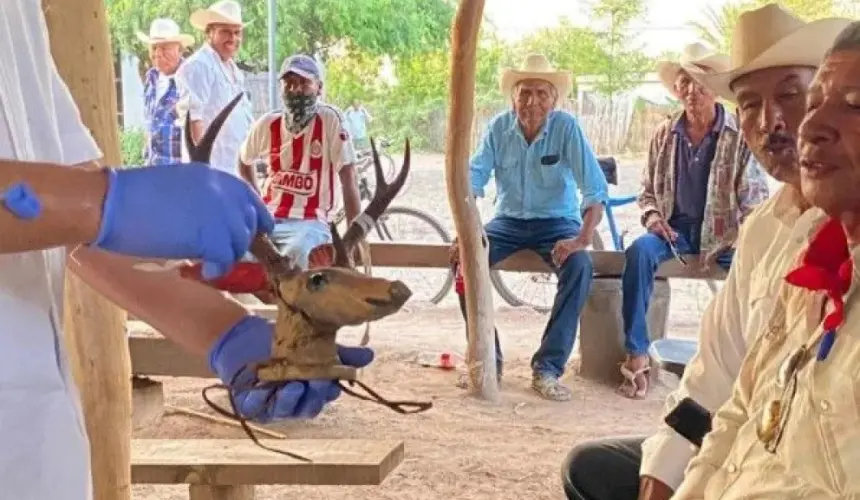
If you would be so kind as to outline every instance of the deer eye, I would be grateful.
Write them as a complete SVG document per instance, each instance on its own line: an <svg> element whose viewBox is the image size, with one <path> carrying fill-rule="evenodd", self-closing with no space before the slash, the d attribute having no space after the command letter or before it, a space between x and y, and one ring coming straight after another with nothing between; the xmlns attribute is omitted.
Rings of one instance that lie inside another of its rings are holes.
<svg viewBox="0 0 860 500"><path fill-rule="evenodd" d="M328 279L326 275L322 273L314 273L308 278L307 283L307 288L312 291L317 291L328 283Z"/></svg>

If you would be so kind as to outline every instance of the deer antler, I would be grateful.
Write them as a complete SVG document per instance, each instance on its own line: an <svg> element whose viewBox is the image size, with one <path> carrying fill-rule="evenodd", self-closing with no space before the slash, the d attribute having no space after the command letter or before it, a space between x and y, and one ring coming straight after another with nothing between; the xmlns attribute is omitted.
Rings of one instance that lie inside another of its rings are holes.
<svg viewBox="0 0 860 500"><path fill-rule="evenodd" d="M230 101L226 107L220 111L211 123L198 143L194 144L191 132L191 123L190 112L186 114L184 137L191 161L209 164L211 158L211 154L215 139L232 111L245 95L240 93ZM270 278L276 282L280 279L284 279L294 275L299 271L288 257L281 256L271 239L266 234L258 233L252 242L250 252L260 263L265 269Z"/></svg>
<svg viewBox="0 0 860 500"><path fill-rule="evenodd" d="M341 238L335 226L331 224L332 241L336 256L335 265L341 267L350 267L350 256L357 243L366 236L369 231L395 198L404 185L410 170L410 144L407 138L405 147L403 165L401 170L391 184L386 183L380 159L373 138L370 139L376 183L374 196L365 210L353 220L343 237Z"/></svg>

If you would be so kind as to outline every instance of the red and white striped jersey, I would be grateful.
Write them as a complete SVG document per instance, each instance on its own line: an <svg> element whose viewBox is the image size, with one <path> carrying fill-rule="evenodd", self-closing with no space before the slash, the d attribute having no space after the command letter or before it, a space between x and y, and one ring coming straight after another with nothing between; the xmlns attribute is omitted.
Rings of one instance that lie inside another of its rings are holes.
<svg viewBox="0 0 860 500"><path fill-rule="evenodd" d="M281 112L268 113L256 121L241 148L240 159L244 164L251 164L259 158L266 158L268 166L266 179L262 189L264 201L275 218L306 219L329 222L340 199L340 185L338 174L342 166L355 163L355 153L351 138L345 128L340 112L332 106L321 103L316 116L303 131L295 136L287 130Z"/></svg>

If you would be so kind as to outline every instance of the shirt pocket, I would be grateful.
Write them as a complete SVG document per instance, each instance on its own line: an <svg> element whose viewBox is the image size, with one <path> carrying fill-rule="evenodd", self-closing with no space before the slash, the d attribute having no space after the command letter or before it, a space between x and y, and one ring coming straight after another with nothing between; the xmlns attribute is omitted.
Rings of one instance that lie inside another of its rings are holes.
<svg viewBox="0 0 860 500"><path fill-rule="evenodd" d="M554 164L546 165L538 162L539 173L538 180L540 187L548 191L555 192L559 192L564 191L572 180L572 172L569 165L558 159Z"/></svg>
<svg viewBox="0 0 860 500"><path fill-rule="evenodd" d="M507 151L503 151L501 159L496 168L495 177L498 191L502 186L505 190L509 190L515 187L519 187L522 183L521 175L522 175L520 166L522 161L520 157L515 153Z"/></svg>
<svg viewBox="0 0 860 500"><path fill-rule="evenodd" d="M802 425L813 426L809 431L813 436L811 440L819 443L817 447L821 455L814 460L821 463L819 467L826 467L841 498L860 494L860 478L857 474L857 465L860 461L860 377L852 367L857 366L858 339L846 336L838 340L826 362L833 363L832 369L815 372L813 385L814 389L808 401L812 418L806 420ZM843 352L841 356L835 355L841 348ZM850 356L845 351L852 351Z"/></svg>

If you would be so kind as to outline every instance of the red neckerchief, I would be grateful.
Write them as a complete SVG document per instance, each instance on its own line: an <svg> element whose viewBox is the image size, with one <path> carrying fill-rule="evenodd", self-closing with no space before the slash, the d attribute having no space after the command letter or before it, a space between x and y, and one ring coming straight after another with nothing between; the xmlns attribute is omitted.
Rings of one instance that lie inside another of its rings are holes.
<svg viewBox="0 0 860 500"><path fill-rule="evenodd" d="M853 271L853 265L845 232L840 221L830 218L812 238L806 251L802 258L800 266L789 272L785 278L787 282L795 286L814 291L821 291L834 303L834 310L824 318L823 327L826 332L819 349L818 360L825 359L834 341L835 331L844 321L844 304L843 297L850 287Z"/></svg>

